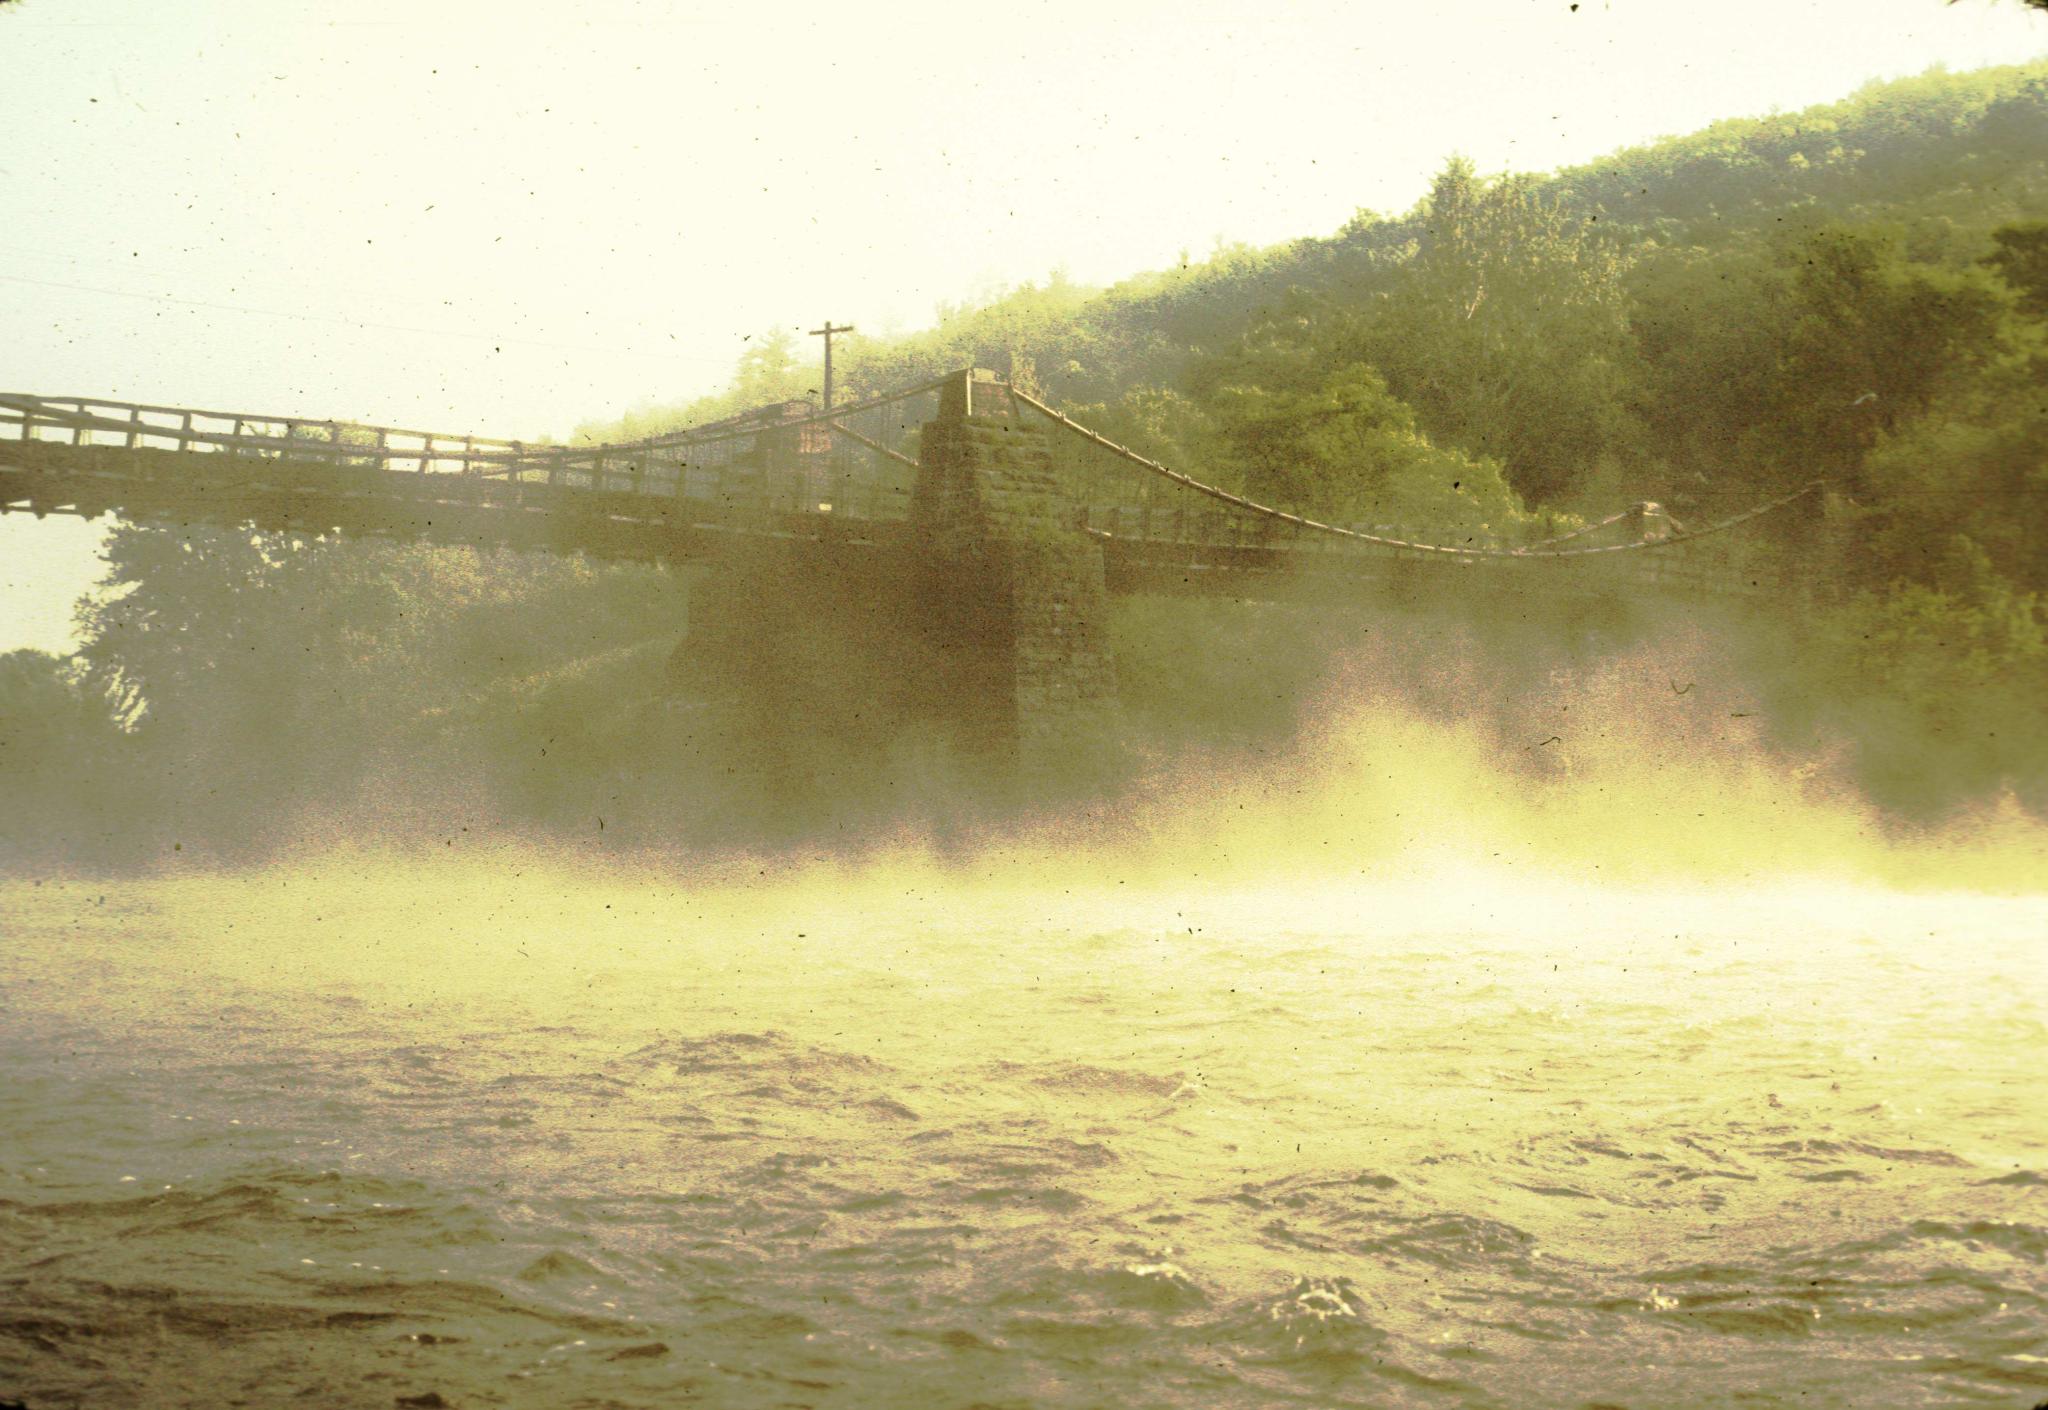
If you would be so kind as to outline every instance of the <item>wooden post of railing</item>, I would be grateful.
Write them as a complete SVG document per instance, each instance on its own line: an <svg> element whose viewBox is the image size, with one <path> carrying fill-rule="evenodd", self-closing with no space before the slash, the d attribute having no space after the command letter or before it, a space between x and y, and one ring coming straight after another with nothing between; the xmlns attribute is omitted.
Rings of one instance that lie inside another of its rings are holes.
<svg viewBox="0 0 2048 1410"><path fill-rule="evenodd" d="M142 411L138 408L131 408L129 419L130 428L126 435L125 441L127 449L132 450L139 448L140 442L140 432L138 428L142 425Z"/></svg>
<svg viewBox="0 0 2048 1410"><path fill-rule="evenodd" d="M190 440L193 427L193 414L189 411L184 411L181 416L178 448L181 453L189 452Z"/></svg>
<svg viewBox="0 0 2048 1410"><path fill-rule="evenodd" d="M507 478L510 483L516 485L521 483L523 472L524 447L522 442L514 441L512 445L512 458L508 466Z"/></svg>
<svg viewBox="0 0 2048 1410"><path fill-rule="evenodd" d="M471 476L477 473L475 465L475 439L473 434L464 438L463 451L464 457L460 474L466 476Z"/></svg>
<svg viewBox="0 0 2048 1410"><path fill-rule="evenodd" d="M424 474L428 473L428 466L433 457L435 449L435 435L427 434L424 438L416 473Z"/></svg>
<svg viewBox="0 0 2048 1410"><path fill-rule="evenodd" d="M377 469L381 471L389 469L389 428L380 427L377 431L376 444Z"/></svg>

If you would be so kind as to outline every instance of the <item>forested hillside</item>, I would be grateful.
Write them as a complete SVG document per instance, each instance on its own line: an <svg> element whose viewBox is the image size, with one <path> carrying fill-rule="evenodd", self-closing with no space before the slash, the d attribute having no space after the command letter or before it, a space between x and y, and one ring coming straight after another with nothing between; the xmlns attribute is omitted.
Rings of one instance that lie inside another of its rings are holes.
<svg viewBox="0 0 2048 1410"><path fill-rule="evenodd" d="M1826 108L1729 122L1551 175L1490 176L1453 157L1409 213L1361 212L1340 231L1265 250L1236 248L1097 290L1053 278L898 339L847 338L839 368L849 398L972 364L1011 369L1079 419L1176 466L1290 509L1459 527L1508 522L1537 510L1594 515L1646 497L1706 518L1827 478L1832 606L1796 622L1800 670L1773 682L1777 725L1786 738L1836 741L1878 800L1923 817L2009 789L2035 809L2048 802L2043 597L2048 584L2048 63L1879 84ZM664 573L403 547L123 528L75 662L20 653L0 661L0 846L15 855L262 844L275 819L376 804L394 814L538 829L599 826L656 836L684 815L708 831L746 829L758 791L733 784L732 752L673 690L674 585ZM787 335L760 338L723 395L580 430L585 439L628 439L805 392L816 379ZM1128 608L1127 695L1143 715L1148 647L1186 629ZM785 737L756 744L753 762L800 796L818 761ZM843 800L822 790L815 807L777 814L792 826L837 825Z"/></svg>
<svg viewBox="0 0 2048 1410"><path fill-rule="evenodd" d="M1028 284L987 307L950 311L932 331L896 341L854 341L846 358L856 392L972 364L1018 368L1081 420L1175 465L1290 508L1339 515L1368 501L1406 522L1501 521L1523 507L1601 513L1642 497L1712 517L1826 477L1841 554L1819 570L1845 591L1812 659L1821 716L1870 744L1871 768L1922 799L2048 774L2038 702L2048 697L2041 613L2048 568L2048 62L1874 84L1838 104L1717 125L1550 175L1485 176L1453 157L1415 208L1397 217L1362 211L1337 234L1264 250L1233 249L1103 290ZM743 368L744 398L799 395L813 380L788 341L770 340ZM633 435L727 410L732 400L718 399L584 432ZM1876 758L1912 737L1911 761Z"/></svg>
<svg viewBox="0 0 2048 1410"><path fill-rule="evenodd" d="M1729 123L1549 176L1484 177L1454 157L1413 211L1397 217L1362 211L1339 233L1260 251L1240 247L1099 291L1054 280L1022 287L986 307L948 311L933 331L888 341L851 337L840 367L851 395L969 365L1022 366L1064 407L1120 429L1145 448L1227 480L1248 473L1245 419L1259 398L1328 397L1334 414L1377 424L1407 412L1341 389L1381 381L1433 442L1466 455L1498 457L1518 490L1540 501L1602 495L1601 474L1624 474L1629 490L1738 498L1755 483L1843 466L1926 406L1950 353L1973 360L2028 334L2027 289L2042 278L2039 222L2048 211L2048 64L1876 84L1837 105ZM728 394L580 432L600 440L671 428L814 387L791 337L771 334L745 358ZM1338 496L1350 465L1316 478L1315 493ZM1868 390L1879 394L1851 416L1835 416Z"/></svg>

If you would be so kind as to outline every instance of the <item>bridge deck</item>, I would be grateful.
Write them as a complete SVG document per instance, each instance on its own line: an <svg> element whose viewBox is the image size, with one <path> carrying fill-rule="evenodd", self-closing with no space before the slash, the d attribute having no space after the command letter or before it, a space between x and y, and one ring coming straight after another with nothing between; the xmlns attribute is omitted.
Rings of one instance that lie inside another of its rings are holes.
<svg viewBox="0 0 2048 1410"><path fill-rule="evenodd" d="M0 513L121 514L137 522L249 524L268 530L407 538L440 543L584 553L613 560L672 561L719 555L739 539L803 541L844 551L914 552L913 508L920 429L937 411L934 382L825 415L793 403L630 446L534 447L494 439L111 402L0 394ZM1075 530L1102 542L1109 591L1270 597L1364 582L1442 588L1458 582L1534 592L1626 591L1751 596L1781 590L1719 539L1630 552L1543 556L1474 556L1408 547L1365 526L1322 526L1232 499L1156 466L1137 475L1117 455L1147 463L1079 427L1077 437L1060 437ZM1014 429L1031 400L986 384L962 394L964 407L985 417L998 409Z"/></svg>

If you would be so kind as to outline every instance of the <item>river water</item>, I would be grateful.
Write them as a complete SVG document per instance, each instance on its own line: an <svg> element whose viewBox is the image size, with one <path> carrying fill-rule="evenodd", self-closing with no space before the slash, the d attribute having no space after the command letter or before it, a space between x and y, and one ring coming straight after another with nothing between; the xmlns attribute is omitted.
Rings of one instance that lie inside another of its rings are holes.
<svg viewBox="0 0 2048 1410"><path fill-rule="evenodd" d="M684 882L455 853L447 861L355 861L143 882L19 881L0 888L0 1398L48 1407L241 1406L2032 1406L2048 1398L2047 903L1832 880L1622 885L1449 874L1182 886L900 867Z"/></svg>

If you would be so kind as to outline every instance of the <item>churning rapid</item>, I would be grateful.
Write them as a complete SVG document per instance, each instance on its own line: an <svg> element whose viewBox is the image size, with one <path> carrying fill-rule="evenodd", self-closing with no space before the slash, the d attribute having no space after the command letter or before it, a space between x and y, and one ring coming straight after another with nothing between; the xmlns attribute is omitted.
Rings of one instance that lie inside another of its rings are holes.
<svg viewBox="0 0 2048 1410"><path fill-rule="evenodd" d="M0 964L0 1394L33 1406L1258 1406L2030 1405L2048 1396L2048 1131L2039 1076L2048 1004L2042 901L1834 880L1622 884L1543 879L1450 861L1267 883L1145 880L1043 854L944 866L904 860L681 884L527 858L340 861L140 884L10 883Z"/></svg>

